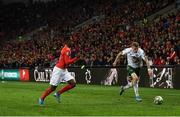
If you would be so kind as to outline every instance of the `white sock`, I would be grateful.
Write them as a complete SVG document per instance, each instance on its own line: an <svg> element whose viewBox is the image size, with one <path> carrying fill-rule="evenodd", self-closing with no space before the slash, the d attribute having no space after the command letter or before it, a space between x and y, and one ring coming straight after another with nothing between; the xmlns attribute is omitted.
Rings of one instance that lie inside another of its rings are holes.
<svg viewBox="0 0 180 117"><path fill-rule="evenodd" d="M138 87L138 83L134 83L134 86L133 86L136 98L138 95L139 97Z"/></svg>
<svg viewBox="0 0 180 117"><path fill-rule="evenodd" d="M128 88L132 87L132 82L128 82L128 83L125 87L124 85L124 90L128 89Z"/></svg>

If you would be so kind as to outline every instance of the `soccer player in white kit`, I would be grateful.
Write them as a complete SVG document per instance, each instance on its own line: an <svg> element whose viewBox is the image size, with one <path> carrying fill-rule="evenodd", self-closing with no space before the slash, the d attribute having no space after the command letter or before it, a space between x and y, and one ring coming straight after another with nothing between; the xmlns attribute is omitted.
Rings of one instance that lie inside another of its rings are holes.
<svg viewBox="0 0 180 117"><path fill-rule="evenodd" d="M116 66L118 61L120 57L120 56L125 55L127 56L127 60L128 64L127 66L128 74L129 76L127 77L128 83L126 86L121 86L121 89L120 94L121 96L123 92L127 89L128 89L133 86L135 94L135 97L136 101L141 102L142 100L139 94L138 87L139 77L139 73L140 69L143 65L143 61L141 60L144 60L147 66L148 71L148 75L149 74L151 78L153 74L149 64L149 62L147 58L147 55L146 57L144 51L140 48L138 43L136 42L134 42L132 43L130 48L127 48L120 52L118 54L113 64L113 66Z"/></svg>

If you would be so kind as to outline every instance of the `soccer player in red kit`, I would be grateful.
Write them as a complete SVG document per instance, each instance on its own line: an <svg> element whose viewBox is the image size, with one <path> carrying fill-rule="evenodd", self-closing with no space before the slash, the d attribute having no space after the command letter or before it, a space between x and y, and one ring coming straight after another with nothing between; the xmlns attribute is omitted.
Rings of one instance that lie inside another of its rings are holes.
<svg viewBox="0 0 180 117"><path fill-rule="evenodd" d="M70 47L72 46L73 42L71 40L67 40L65 43L65 44L61 51L59 60L57 64L55 66L53 70L51 79L50 80L50 86L39 99L39 104L42 105L44 104L44 101L46 97L47 96L56 89L59 83L63 81L67 82L68 84L60 90L54 94L55 97L58 102L60 102L60 98L61 94L75 87L76 86L76 82L75 79L67 70L68 65L73 63L77 61L78 59L78 54L76 57L72 58L71 57L71 51Z"/></svg>

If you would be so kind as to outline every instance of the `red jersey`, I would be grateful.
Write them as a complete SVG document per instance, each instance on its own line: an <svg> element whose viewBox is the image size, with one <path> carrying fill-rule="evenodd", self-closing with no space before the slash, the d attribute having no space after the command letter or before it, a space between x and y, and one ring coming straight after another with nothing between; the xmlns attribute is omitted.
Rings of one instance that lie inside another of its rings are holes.
<svg viewBox="0 0 180 117"><path fill-rule="evenodd" d="M71 58L71 50L66 44L61 51L59 60L57 64L56 63L56 67L63 69L65 69L68 65L72 63L78 59L77 57Z"/></svg>

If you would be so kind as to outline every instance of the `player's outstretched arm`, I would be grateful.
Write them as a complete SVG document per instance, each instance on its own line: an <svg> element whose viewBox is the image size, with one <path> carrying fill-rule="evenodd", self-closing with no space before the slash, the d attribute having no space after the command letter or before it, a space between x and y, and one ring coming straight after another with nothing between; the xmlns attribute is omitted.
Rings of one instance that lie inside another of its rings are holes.
<svg viewBox="0 0 180 117"><path fill-rule="evenodd" d="M153 72L151 68L150 69L150 65L147 57L146 55L144 60L147 66L148 72L148 73L151 79L153 76Z"/></svg>
<svg viewBox="0 0 180 117"><path fill-rule="evenodd" d="M116 66L118 61L119 61L119 59L122 54L122 52L119 52L117 56L116 57L115 61L113 62L113 66Z"/></svg>

